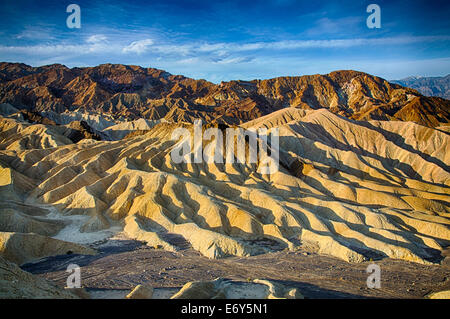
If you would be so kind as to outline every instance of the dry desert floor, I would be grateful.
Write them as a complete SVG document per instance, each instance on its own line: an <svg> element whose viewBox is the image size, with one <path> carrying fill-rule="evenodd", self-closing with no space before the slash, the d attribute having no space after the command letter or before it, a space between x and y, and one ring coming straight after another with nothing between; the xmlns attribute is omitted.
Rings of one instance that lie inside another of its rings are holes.
<svg viewBox="0 0 450 319"><path fill-rule="evenodd" d="M307 247L301 247L295 252L284 250L276 251L277 247L273 246L274 252L248 257L232 257L216 260L206 258L188 246L177 252L172 252L151 248L140 242L119 235L103 243L94 246L100 252L97 256L67 255L46 258L41 261L24 265L23 269L55 282L60 287L65 287L67 277L66 268L71 263L77 263L81 268L82 286L89 292L92 298L124 298L136 285L144 283L152 286L155 290L153 298L168 298L175 293L187 282L211 280L221 277L241 282L244 290L247 283L255 279L262 278L297 288L305 298L423 298L433 293L450 289L450 250L444 251L445 258L441 261L441 265L419 265L408 261L385 259L352 264L331 256L318 255ZM374 262L381 267L381 289L368 289L366 282L367 278L366 267ZM256 295L248 288L240 297L252 298ZM274 243L264 243L270 246Z"/></svg>

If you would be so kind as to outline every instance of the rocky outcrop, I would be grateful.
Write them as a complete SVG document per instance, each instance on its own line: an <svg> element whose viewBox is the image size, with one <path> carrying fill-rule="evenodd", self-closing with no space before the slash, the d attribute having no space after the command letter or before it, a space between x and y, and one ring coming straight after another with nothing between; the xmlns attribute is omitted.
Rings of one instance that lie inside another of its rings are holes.
<svg viewBox="0 0 450 319"><path fill-rule="evenodd" d="M0 255L0 299L81 299L78 295L68 290L60 288L51 282L22 270L15 264L6 260Z"/></svg>
<svg viewBox="0 0 450 319"><path fill-rule="evenodd" d="M50 256L68 254L85 254L92 255L96 253L93 249L73 243L63 241L32 233L20 233L0 232L0 256L19 265L45 257Z"/></svg>
<svg viewBox="0 0 450 319"><path fill-rule="evenodd" d="M444 291L436 292L428 295L427 297L431 299L450 299L450 290L446 290Z"/></svg>
<svg viewBox="0 0 450 319"><path fill-rule="evenodd" d="M137 285L126 297L126 299L152 299L153 293L153 287L152 287L148 285Z"/></svg>
<svg viewBox="0 0 450 319"><path fill-rule="evenodd" d="M94 130L84 121L74 121L67 125L68 128L69 129L62 134L67 137L72 141L75 143L79 142L81 140L85 139L102 140L102 139L99 133L98 133Z"/></svg>
<svg viewBox="0 0 450 319"><path fill-rule="evenodd" d="M216 280L210 281L196 281L187 283L176 293L170 299L245 299L249 298L254 299L304 299L303 295L299 292L297 288L289 287L273 281L268 280L256 279L251 282L243 282L235 281L223 278L217 278Z"/></svg>

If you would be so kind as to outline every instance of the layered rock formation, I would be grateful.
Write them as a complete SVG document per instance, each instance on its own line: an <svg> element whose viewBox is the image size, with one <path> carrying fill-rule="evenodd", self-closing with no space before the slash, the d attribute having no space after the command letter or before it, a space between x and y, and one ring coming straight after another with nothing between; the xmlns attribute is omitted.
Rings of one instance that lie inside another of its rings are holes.
<svg viewBox="0 0 450 319"><path fill-rule="evenodd" d="M38 207L41 215L38 221L22 213L20 223L47 230L47 236L61 228L55 216L84 216L73 238L80 233L93 233L119 227L129 236L146 242L152 246L173 250L179 248L167 238L178 235L206 257L245 256L267 252L268 248L258 244L259 240L272 240L289 249L294 249L299 245L309 245L321 253L330 254L350 262L358 262L371 258L389 257L423 263L438 262L440 251L450 242L449 197L449 154L446 150L450 137L447 133L410 122L386 121L353 121L325 110L304 110L300 108L286 108L262 118L246 123L243 127L278 129L280 137L280 171L266 176L260 173L259 164L218 163L174 164L170 153L177 142L171 139L175 127L193 128L190 124L160 123L149 129L146 134L115 141L83 140L75 144L43 124L25 124L12 119L1 119L0 162L2 166L2 192L8 195L8 205L20 212L20 207ZM32 143L20 142L33 136Z"/></svg>

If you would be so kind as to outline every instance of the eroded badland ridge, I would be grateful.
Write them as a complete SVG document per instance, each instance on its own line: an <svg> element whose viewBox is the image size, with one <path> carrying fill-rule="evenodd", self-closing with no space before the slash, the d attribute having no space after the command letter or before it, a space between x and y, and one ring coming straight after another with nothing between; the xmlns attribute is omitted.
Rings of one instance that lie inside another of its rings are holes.
<svg viewBox="0 0 450 319"><path fill-rule="evenodd" d="M34 68L23 64L1 63L0 69L0 184L0 261L11 268L14 263L21 265L46 257L71 253L77 256L91 256L101 251L106 238L117 236L140 241L191 262L193 258L255 258L283 250L293 252L307 249L309 253L338 258L343 263L365 263L371 260L395 260L420 264L422 273L448 273L447 248L450 242L450 159L448 131L450 100L423 96L416 91L361 72L339 71L330 74L248 81L234 81L218 84L172 75L160 70L122 65L102 65L90 68L69 68L57 65ZM209 125L220 124L245 128L277 130L280 144L280 169L272 174L260 174L259 163L175 163L170 154L176 144L171 135L174 129L182 127L192 131L194 119L201 119ZM35 285L34 279L14 268L21 280ZM269 276L268 265L254 271ZM68 296L56 290L55 296ZM254 259L255 265L263 261Z"/></svg>

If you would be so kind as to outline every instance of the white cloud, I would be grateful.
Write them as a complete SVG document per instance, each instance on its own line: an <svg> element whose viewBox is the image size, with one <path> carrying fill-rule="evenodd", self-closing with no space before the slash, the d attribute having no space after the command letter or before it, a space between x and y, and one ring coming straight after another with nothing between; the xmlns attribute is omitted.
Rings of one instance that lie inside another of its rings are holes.
<svg viewBox="0 0 450 319"><path fill-rule="evenodd" d="M319 40L287 40L271 42L261 42L238 44L230 44L226 46L227 50L236 52L243 51L248 51L264 49L272 49L276 50L291 49L325 48L334 48L351 47L371 45L397 45L418 43L440 41L450 41L450 36L412 36L410 37L396 37L374 38L363 38L341 39Z"/></svg>
<svg viewBox="0 0 450 319"><path fill-rule="evenodd" d="M234 57L230 58L226 58L215 61L215 63L220 64L235 64L251 62L253 59L254 58L246 57Z"/></svg>
<svg viewBox="0 0 450 319"><path fill-rule="evenodd" d="M440 42L444 44L450 41L450 36L412 36L394 37L316 40L286 40L282 41L230 43L222 42L189 42L179 43L158 41L155 45L154 40L143 37L142 40L131 41L122 37L115 37L108 33L108 37L102 34L95 34L82 38L80 42L54 41L50 44L45 41L38 45L16 46L0 45L0 60L9 61L17 61L42 66L41 60L46 64L59 63L78 67L84 63L91 65L109 62L117 63L147 65L164 69L174 73L194 77L203 76L211 80L237 78L263 78L286 74L326 73L335 69L352 68L388 78L406 77L402 75L418 74L428 75L420 66L421 64L429 66L430 72L439 69L439 63L435 61L425 62L398 63L397 61L376 64L366 60L357 61L342 59L332 62L328 59L320 61L314 58L303 62L301 53L314 48L339 48L388 46L392 47L415 43L423 43ZM280 53L291 51L295 53L299 50L298 54L281 55ZM448 69L448 61L442 64L441 69ZM409 73L407 74L407 65L411 65Z"/></svg>
<svg viewBox="0 0 450 319"><path fill-rule="evenodd" d="M200 64L198 63L206 62L204 61L198 57L190 57L192 58L187 58L175 61L176 64L185 65Z"/></svg>
<svg viewBox="0 0 450 319"><path fill-rule="evenodd" d="M23 55L44 58L49 58L57 56L68 57L80 56L91 53L98 53L105 54L110 53L120 52L121 47L114 44L110 45L103 43L74 44L62 43L61 44L47 45L14 46L0 46L0 54L5 55L11 54L12 55Z"/></svg>
<svg viewBox="0 0 450 319"><path fill-rule="evenodd" d="M264 50L285 50L304 49L327 48L343 48L367 46L399 45L443 41L450 41L450 36L412 36L408 37L363 38L341 39L319 40L286 40L270 42L225 43L224 42L214 43L202 43L198 44L194 43L187 44L171 45L165 44L152 46L152 51L168 55L171 54L186 56L192 55L196 56L208 54L220 57L226 57L233 53L237 54L241 52Z"/></svg>
<svg viewBox="0 0 450 319"><path fill-rule="evenodd" d="M355 17L345 17L337 19L332 19L325 17L320 19L316 21L314 26L306 30L305 34L309 36L316 36L326 34L339 34L349 30L358 30L361 24L365 27L364 21L365 17L361 16Z"/></svg>
<svg viewBox="0 0 450 319"><path fill-rule="evenodd" d="M28 26L23 29L23 31L16 35L16 39L37 40L51 40L55 38L54 35L54 30L51 28L47 26Z"/></svg>
<svg viewBox="0 0 450 319"><path fill-rule="evenodd" d="M85 42L76 44L63 42L54 44L45 44L22 46L8 46L0 45L0 53L35 54L49 55L66 53L71 55L80 54L85 54L90 52L99 53L131 53L142 54L148 52L150 46L153 53L183 57L187 57L194 56L199 57L207 55L210 57L218 57L222 59L228 58L231 54L238 54L242 52L264 50L285 50L302 49L325 48L343 48L363 46L403 45L408 44L446 41L450 41L450 36L421 36L399 37L371 38L338 39L322 40L288 40L268 42L226 43L222 42L216 43L161 44L155 45L153 39L146 39L134 41L127 45L120 42L110 42L106 36L100 34L96 34L88 37Z"/></svg>
<svg viewBox="0 0 450 319"><path fill-rule="evenodd" d="M94 34L87 38L86 42L89 43L95 44L96 43L103 43L107 42L107 37L101 34Z"/></svg>
<svg viewBox="0 0 450 319"><path fill-rule="evenodd" d="M123 48L122 51L124 53L134 53L141 54L147 51L148 47L152 45L153 44L153 40L151 39L145 39L143 40L135 41L133 42L129 45Z"/></svg>
<svg viewBox="0 0 450 319"><path fill-rule="evenodd" d="M197 47L198 51L203 52L219 51L227 48L228 44L224 43L216 43L214 44L204 43Z"/></svg>

